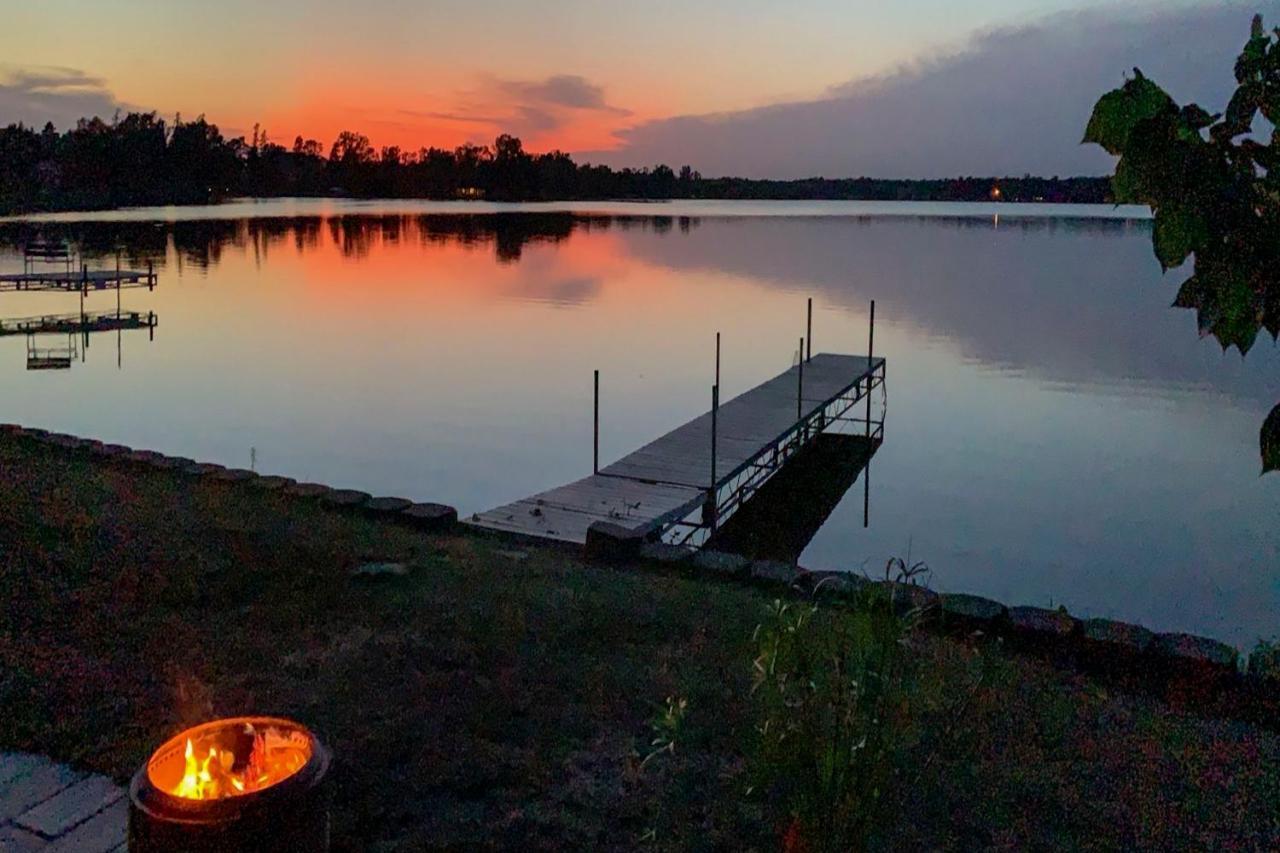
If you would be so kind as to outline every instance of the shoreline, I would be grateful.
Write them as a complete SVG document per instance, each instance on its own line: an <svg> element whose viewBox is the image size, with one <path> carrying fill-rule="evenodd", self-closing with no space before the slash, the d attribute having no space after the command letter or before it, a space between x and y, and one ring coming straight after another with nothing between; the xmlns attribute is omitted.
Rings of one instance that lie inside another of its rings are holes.
<svg viewBox="0 0 1280 853"><path fill-rule="evenodd" d="M30 441L106 464L168 473L226 487L246 487L334 510L359 513L379 523L404 525L421 532L481 538L516 546L584 556L589 561L619 570L676 570L714 582L728 582L765 588L772 594L810 594L823 587L836 600L853 596L864 585L882 586L924 611L923 628L945 635L977 632L1010 643L1010 648L1052 661L1059 666L1102 677L1116 670L1129 674L1126 684L1158 695L1168 691L1171 682L1196 681L1218 690L1260 695L1275 690L1280 709L1280 689L1269 683L1262 670L1273 661L1206 636L1185 632L1155 632L1139 624L1108 618L1077 618L1060 605L1057 609L1006 603L975 594L939 592L924 586L906 586L842 570L815 570L774 560L753 560L733 553L633 541L593 548L590 540L586 548L468 525L453 506L440 502L416 502L396 496L375 496L362 491L233 468L15 424L0 424L0 438ZM1280 716L1271 723L1280 728Z"/></svg>
<svg viewBox="0 0 1280 853"><path fill-rule="evenodd" d="M334 850L405 846L633 849L655 827L669 845L769 849L777 839L760 803L743 795L751 734L753 629L775 600L817 601L831 620L853 612L870 582L835 573L799 573L788 565L650 546L632 559L590 560L577 553L467 532L444 510L431 530L402 518L405 506L360 492L307 484L9 425L0 430L0 586L9 615L0 630L0 749L36 753L123 782L158 744L186 725L220 715L271 713L305 721L335 753ZM907 849L980 848L1019 837L1029 847L1104 834L1167 847L1242 845L1276 830L1257 822L1280 775L1277 707L1246 703L1245 676L1192 662L1156 679L1146 664L1132 673L1110 649L1089 670L1071 620L1072 644L1043 642L1070 619L901 586L879 590L934 617L906 638L913 726L897 746L902 775L886 793L892 812L913 817L886 825L882 842ZM645 765L655 714L669 695L690 703L679 748ZM1152 801L1154 779L1169 795Z"/></svg>
<svg viewBox="0 0 1280 853"><path fill-rule="evenodd" d="M166 222L287 216L322 216L328 213L354 215L363 207L378 207L378 215L387 215L387 209L401 207L400 215L429 214L452 215L498 214L559 214L635 216L645 218L669 216L928 216L984 219L996 215L1011 219L1029 218L1094 219L1125 222L1150 222L1153 218L1149 208L1135 205L1118 205L1102 202L1030 202L885 200L863 199L615 199L536 201L439 200L403 198L311 196L231 197L214 203L23 212L0 215L0 224L158 221ZM297 211L264 213L254 209L269 206L293 206ZM814 211L796 213L798 207ZM929 209L949 211L930 214ZM777 204L773 212L764 212Z"/></svg>

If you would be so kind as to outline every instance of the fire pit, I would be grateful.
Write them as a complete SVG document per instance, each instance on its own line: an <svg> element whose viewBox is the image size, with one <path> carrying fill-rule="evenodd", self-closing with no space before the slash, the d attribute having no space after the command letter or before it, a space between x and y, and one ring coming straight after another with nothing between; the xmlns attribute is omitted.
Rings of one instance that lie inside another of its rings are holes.
<svg viewBox="0 0 1280 853"><path fill-rule="evenodd" d="M301 724L285 719L268 717L236 717L209 722L183 731L158 748L130 784L129 851L145 851L327 851L329 844L329 796L326 778L331 756L321 742Z"/></svg>

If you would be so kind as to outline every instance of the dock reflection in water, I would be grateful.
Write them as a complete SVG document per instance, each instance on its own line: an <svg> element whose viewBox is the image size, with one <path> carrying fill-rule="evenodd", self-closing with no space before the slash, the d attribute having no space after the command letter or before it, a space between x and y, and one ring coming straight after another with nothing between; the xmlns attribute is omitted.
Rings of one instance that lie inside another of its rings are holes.
<svg viewBox="0 0 1280 853"><path fill-rule="evenodd" d="M829 432L819 436L755 494L747 503L718 530L708 547L761 560L776 560L794 564L852 486L863 474L865 508L869 511L869 462L883 441L863 436Z"/></svg>

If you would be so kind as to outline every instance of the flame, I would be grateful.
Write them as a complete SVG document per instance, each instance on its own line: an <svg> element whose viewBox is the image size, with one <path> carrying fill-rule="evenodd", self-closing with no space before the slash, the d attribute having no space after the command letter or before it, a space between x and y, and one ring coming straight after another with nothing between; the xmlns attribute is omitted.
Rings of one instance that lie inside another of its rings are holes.
<svg viewBox="0 0 1280 853"><path fill-rule="evenodd" d="M184 756L184 772L180 781L170 792L178 797L199 800L217 799L251 793L272 785L299 771L311 755L310 743L307 737L299 733L283 733L273 728L255 731L251 725L246 725L244 733L253 735L253 746L247 759L237 771L235 752L210 745L204 758L198 757L192 740L187 738Z"/></svg>

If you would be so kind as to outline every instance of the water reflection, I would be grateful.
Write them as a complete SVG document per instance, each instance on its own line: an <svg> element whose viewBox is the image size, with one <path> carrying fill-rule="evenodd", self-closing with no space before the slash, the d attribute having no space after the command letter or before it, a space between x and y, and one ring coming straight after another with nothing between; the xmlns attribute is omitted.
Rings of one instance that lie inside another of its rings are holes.
<svg viewBox="0 0 1280 853"><path fill-rule="evenodd" d="M1169 308L1177 282L1163 280L1151 253L1148 221L1028 217L1012 206L974 216L911 216L809 215L814 206L775 204L762 216L706 216L704 206L653 206L659 216L592 210L452 215L369 206L310 217L275 216L288 205L239 205L273 215L219 220L220 210L118 214L95 222L0 223L0 269L22 267L17 247L33 237L69 240L87 255L161 269L161 286L124 310L163 313L169 330L134 356L124 379L103 358L38 382L17 365L21 342L0 337L0 387L12 420L244 468L254 447L259 470L482 510L570 481L591 471L591 370L602 375L601 458L616 459L706 410L715 332L724 333L724 394L729 397L788 367L805 324L805 297L815 298L815 351L865 351L868 299L877 299L876 350L888 359L893 427L875 459L875 514L864 530L861 494L802 503L827 519L773 534L811 568L855 568L909 551L928 560L939 588L1143 621L1159 629L1196 630L1245 644L1280 625L1280 478L1257 478L1257 427L1279 393L1280 353L1256 346L1247 362L1191 337L1192 313ZM31 317L63 310L37 295L3 294L3 313Z"/></svg>
<svg viewBox="0 0 1280 853"><path fill-rule="evenodd" d="M757 559L775 560L795 564L868 465L881 441L850 434L828 433L819 436L775 475L716 532L710 547ZM864 501L870 501L870 490L864 492Z"/></svg>
<svg viewBox="0 0 1280 853"><path fill-rule="evenodd" d="M192 265L202 270L217 266L228 250L250 251L259 263L282 248L304 253L319 250L325 237L345 260L361 260L380 248L413 247L425 249L442 244L491 248L499 263L517 263L529 245L557 245L576 232L641 231L663 236L677 226L684 235L700 223L700 218L683 216L621 217L563 213L540 214L502 213L475 215L343 215L330 217L250 218L230 220L206 219L169 221L17 222L0 223L0 247L16 252L33 241L66 242L84 258L109 258L120 252L128 265L141 267L150 262L162 269L172 255L177 266Z"/></svg>
<svg viewBox="0 0 1280 853"><path fill-rule="evenodd" d="M154 333L159 320L153 311L118 311L107 313L48 314L31 317L0 318L0 338L22 336L26 343L26 369L38 371L51 370L68 370L78 358L81 362L87 360L91 335L116 331L117 368L123 366L123 351L119 337L124 331L146 330L150 340L154 340Z"/></svg>

